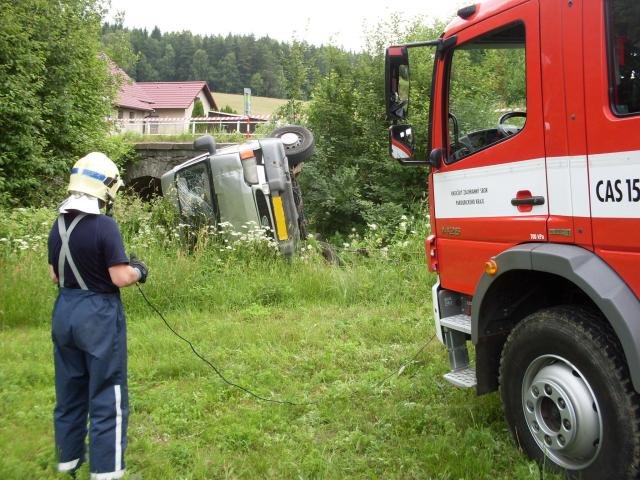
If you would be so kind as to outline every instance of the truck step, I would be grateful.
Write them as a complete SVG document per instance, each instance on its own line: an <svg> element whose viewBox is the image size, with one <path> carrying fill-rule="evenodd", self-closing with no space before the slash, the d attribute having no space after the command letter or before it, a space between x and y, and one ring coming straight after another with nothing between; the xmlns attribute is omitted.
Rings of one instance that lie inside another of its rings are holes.
<svg viewBox="0 0 640 480"><path fill-rule="evenodd" d="M459 331L467 334L471 334L471 319L470 315L460 314L455 315L443 318L440 319L440 324L442 327L446 327L452 330Z"/></svg>
<svg viewBox="0 0 640 480"><path fill-rule="evenodd" d="M456 386L466 388L471 388L476 386L476 375L474 367L468 367L463 369L462 369L448 373L443 376L448 382Z"/></svg>

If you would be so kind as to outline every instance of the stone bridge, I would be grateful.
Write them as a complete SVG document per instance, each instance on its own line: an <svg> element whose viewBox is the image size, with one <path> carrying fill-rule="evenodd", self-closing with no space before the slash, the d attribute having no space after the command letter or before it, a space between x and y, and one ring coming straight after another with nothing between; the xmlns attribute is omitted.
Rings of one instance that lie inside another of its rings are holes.
<svg viewBox="0 0 640 480"><path fill-rule="evenodd" d="M154 195L161 195L160 178L165 172L189 159L205 152L194 149L191 142L155 142L153 143L139 143L134 145L136 153L136 159L126 165L124 178L126 186L132 188L143 198L147 199ZM218 144L219 149L230 144Z"/></svg>

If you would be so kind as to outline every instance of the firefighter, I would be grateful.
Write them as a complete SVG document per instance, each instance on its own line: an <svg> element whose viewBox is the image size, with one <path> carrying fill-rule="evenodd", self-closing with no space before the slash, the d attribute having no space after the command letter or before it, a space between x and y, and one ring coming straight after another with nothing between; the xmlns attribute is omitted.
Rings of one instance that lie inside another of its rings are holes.
<svg viewBox="0 0 640 480"><path fill-rule="evenodd" d="M59 288L52 315L52 332L55 372L56 405L54 412L55 439L59 471L73 473L85 460L85 438L87 434L87 415L89 419L89 458L92 479L107 480L121 478L125 472L124 455L127 443L128 411L126 325L118 288L145 282L148 271L147 266L132 254L130 260L126 255L118 226L111 217L100 213L100 208L112 206L117 190L123 185L117 166L103 153L93 152L80 159L72 168L68 189L71 195L59 206L59 215L52 227L48 242L48 255L51 279Z"/></svg>

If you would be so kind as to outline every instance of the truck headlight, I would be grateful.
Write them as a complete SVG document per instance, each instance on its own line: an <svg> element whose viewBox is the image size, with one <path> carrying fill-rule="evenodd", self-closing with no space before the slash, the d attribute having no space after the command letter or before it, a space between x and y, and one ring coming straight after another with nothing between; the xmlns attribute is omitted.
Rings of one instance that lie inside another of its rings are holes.
<svg viewBox="0 0 640 480"><path fill-rule="evenodd" d="M257 162L256 157L253 150L241 150L240 153L240 157L243 170L244 178L245 182L250 185L256 185L259 183L257 167Z"/></svg>

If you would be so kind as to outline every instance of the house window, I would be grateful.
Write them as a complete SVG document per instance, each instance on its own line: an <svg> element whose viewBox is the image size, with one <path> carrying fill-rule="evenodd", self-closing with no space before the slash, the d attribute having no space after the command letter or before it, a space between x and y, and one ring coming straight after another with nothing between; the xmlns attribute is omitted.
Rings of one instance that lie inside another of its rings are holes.
<svg viewBox="0 0 640 480"><path fill-rule="evenodd" d="M122 110L118 110L118 119L121 120L123 119L124 113Z"/></svg>
<svg viewBox="0 0 640 480"><path fill-rule="evenodd" d="M608 0L607 5L608 33L608 49L610 77L610 93L612 109L616 114L623 115L640 112L640 29L637 24L640 16L640 3L636 0Z"/></svg>
<svg viewBox="0 0 640 480"><path fill-rule="evenodd" d="M521 22L517 22L505 27L493 31L462 44L453 51L450 63L448 132L450 148L447 163L455 162L519 133L524 127L526 120L526 74L525 51L525 25Z"/></svg>
<svg viewBox="0 0 640 480"><path fill-rule="evenodd" d="M135 113L133 112L129 112L129 121L132 122L135 120Z"/></svg>

